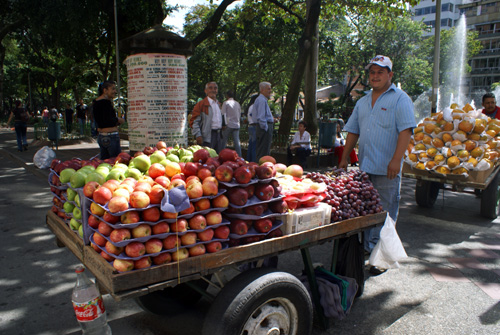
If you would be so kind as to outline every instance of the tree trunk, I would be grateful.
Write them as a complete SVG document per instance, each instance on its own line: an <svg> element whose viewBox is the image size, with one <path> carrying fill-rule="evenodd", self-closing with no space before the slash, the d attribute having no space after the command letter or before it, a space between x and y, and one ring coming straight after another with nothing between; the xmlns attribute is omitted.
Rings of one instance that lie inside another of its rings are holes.
<svg viewBox="0 0 500 335"><path fill-rule="evenodd" d="M285 105L282 113L279 130L279 135L289 135L296 106L300 91L302 81L306 67L308 58L312 51L314 43L314 35L318 22L321 9L321 0L310 0L310 9L308 13L305 30L299 41L299 50L297 59L287 93Z"/></svg>
<svg viewBox="0 0 500 335"><path fill-rule="evenodd" d="M4 46L2 45L0 40L0 116L4 117L4 114L8 114L3 112L4 108L3 94L4 88L4 62L6 50Z"/></svg>
<svg viewBox="0 0 500 335"><path fill-rule="evenodd" d="M308 132L312 135L316 134L318 129L317 100L317 77L319 46L319 30L318 23L317 21L314 28L311 51L308 57L305 71L304 84L305 105L304 114L304 119L307 125ZM308 18L311 8L312 0L308 0L307 4Z"/></svg>

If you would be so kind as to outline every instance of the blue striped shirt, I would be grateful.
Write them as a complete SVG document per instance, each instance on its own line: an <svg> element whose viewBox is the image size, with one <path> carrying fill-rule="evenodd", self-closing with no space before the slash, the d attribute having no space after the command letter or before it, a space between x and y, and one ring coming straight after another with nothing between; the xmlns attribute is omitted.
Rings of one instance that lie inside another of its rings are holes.
<svg viewBox="0 0 500 335"><path fill-rule="evenodd" d="M368 173L378 175L386 175L388 165L394 154L397 144L398 137L400 132L406 129L416 127L413 102L407 94L392 84L387 91L382 94L376 101L372 109L372 91L370 91L358 101L344 129L342 130L359 135L359 147L360 169Z"/></svg>
<svg viewBox="0 0 500 335"><path fill-rule="evenodd" d="M273 123L274 119L269 107L268 103L268 99L262 94L260 94L255 101L253 105L253 113L252 117L255 122L258 123L260 128L267 131L268 127L267 123Z"/></svg>

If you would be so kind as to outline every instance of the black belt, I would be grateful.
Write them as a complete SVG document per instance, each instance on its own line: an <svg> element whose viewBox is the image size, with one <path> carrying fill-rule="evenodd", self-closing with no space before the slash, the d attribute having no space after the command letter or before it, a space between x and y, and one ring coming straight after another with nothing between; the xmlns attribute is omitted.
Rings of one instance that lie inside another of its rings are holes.
<svg viewBox="0 0 500 335"><path fill-rule="evenodd" d="M106 136L117 135L120 133L118 132L111 132L109 133L99 133L99 135Z"/></svg>

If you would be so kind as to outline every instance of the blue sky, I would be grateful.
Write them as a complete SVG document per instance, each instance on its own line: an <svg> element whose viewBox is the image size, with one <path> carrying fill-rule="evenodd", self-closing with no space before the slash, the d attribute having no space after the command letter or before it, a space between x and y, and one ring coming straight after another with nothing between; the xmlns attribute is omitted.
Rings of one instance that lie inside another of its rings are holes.
<svg viewBox="0 0 500 335"><path fill-rule="evenodd" d="M174 5L178 4L183 6L184 8L174 13L175 15L167 17L164 23L169 25L174 26L174 32L180 35L185 35L182 33L182 29L184 22L184 18L187 12L194 6L198 4L206 4L206 5L210 4L210 0L188 0L176 1L166 0L167 4ZM241 1L237 1L227 8L231 9ZM213 3L218 5L223 1L221 0L213 0Z"/></svg>

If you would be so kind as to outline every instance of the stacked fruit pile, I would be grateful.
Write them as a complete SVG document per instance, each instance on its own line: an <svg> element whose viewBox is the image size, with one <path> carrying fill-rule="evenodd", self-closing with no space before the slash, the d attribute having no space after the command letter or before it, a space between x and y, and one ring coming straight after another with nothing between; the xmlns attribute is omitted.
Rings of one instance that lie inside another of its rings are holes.
<svg viewBox="0 0 500 335"><path fill-rule="evenodd" d="M414 130L414 134L405 154L405 163L416 169L432 171L443 175L452 174L467 177L470 171L482 171L493 167L498 160L500 151L498 143L500 128L500 120L489 118L468 104L461 109L454 103L450 108L426 118Z"/></svg>
<svg viewBox="0 0 500 335"><path fill-rule="evenodd" d="M327 186L323 183L318 183L307 177L305 178L298 178L286 174L279 178L279 183L282 188L282 193L285 197L284 199L289 209L293 210L302 207L313 207L323 200L325 191Z"/></svg>
<svg viewBox="0 0 500 335"><path fill-rule="evenodd" d="M331 222L335 222L347 219L381 212L383 210L380 201L378 193L369 179L368 174L359 170L352 170L346 172L342 171L324 174L313 172L305 176L316 182L326 184L327 187L323 201L332 207L331 218Z"/></svg>

